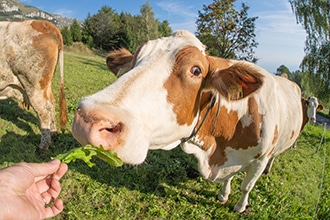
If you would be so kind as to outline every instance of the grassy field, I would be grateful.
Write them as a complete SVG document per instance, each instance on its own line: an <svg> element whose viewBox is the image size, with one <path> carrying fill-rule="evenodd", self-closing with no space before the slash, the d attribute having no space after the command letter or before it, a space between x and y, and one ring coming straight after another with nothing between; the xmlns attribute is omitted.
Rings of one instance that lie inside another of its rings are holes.
<svg viewBox="0 0 330 220"><path fill-rule="evenodd" d="M102 161L95 159L97 166L90 168L82 162L77 161L69 165L69 171L62 180L63 189L61 196L65 204L65 210L56 219L200 219L330 219L330 180L329 145L330 131L325 132L325 143L319 144L324 131L322 127L307 125L298 141L297 148L286 151L275 160L273 168L269 175L261 177L250 195L250 206L245 214L233 213L233 208L240 196L240 185L244 174L239 175L232 181L232 193L227 204L221 205L216 198L221 185L212 183L202 179L197 170L197 160L191 155L184 154L180 148L169 151L150 151L146 162L138 166L124 166L117 168L112 167ZM40 137L39 125L33 110L22 111L14 100L4 100L0 102L0 168L22 161L30 162L45 161L58 154L79 146L71 134L71 125L75 109L80 99L101 89L115 80L114 76L106 69L104 56L97 56L87 51L82 53L70 52L65 53L65 86L69 116L69 122L65 134L60 134L53 147L41 157L37 157L34 153L39 143ZM54 94L58 96L58 74L54 80Z"/></svg>

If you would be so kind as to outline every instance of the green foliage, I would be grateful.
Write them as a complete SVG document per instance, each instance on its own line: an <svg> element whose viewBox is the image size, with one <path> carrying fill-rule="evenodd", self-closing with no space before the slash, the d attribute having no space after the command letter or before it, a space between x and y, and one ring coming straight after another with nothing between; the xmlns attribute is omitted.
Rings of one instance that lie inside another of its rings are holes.
<svg viewBox="0 0 330 220"><path fill-rule="evenodd" d="M82 41L91 47L95 47L106 50L111 50L123 47L131 51L135 51L137 47L149 40L170 35L172 31L167 21L159 22L155 17L149 2L141 6L140 15L134 16L128 13L121 12L120 15L111 8L107 6L103 6L96 15L88 15L87 19L84 21L82 31Z"/></svg>
<svg viewBox="0 0 330 220"><path fill-rule="evenodd" d="M145 35L145 41L146 41L158 38L158 28L159 24L158 21L153 17L155 17L154 12L153 12L149 2L146 2L146 4L142 6L140 10L141 16L139 16L139 17L141 21L141 28L146 31L144 33Z"/></svg>
<svg viewBox="0 0 330 220"><path fill-rule="evenodd" d="M330 40L330 1L326 0L289 0L293 11L295 13L297 22L302 24L306 30L307 36L305 44L305 50L306 54L301 64L302 70L308 74L309 80L305 80L304 85L312 90L312 93L325 103L329 103L330 99L329 95L330 91Z"/></svg>
<svg viewBox="0 0 330 220"><path fill-rule="evenodd" d="M254 55L254 48L256 48L258 44L255 40L256 35L255 32L255 20L259 17L248 17L248 11L249 7L243 3L240 11L236 11L233 4L236 0L214 0L209 6L203 5L203 11L198 11L199 15L196 22L197 26L197 36L208 48L209 54L225 58L244 59L255 63L257 59Z"/></svg>
<svg viewBox="0 0 330 220"><path fill-rule="evenodd" d="M330 179L329 146L330 131L326 131L325 140L317 152L323 132L323 127L307 125L297 143L297 148L287 150L276 158L270 174L259 179L250 195L250 207L246 214L237 214L232 211L241 194L240 187L244 174L237 175L232 181L232 192L228 201L225 205L221 205L216 198L222 184L218 184L202 179L197 170L197 161L194 156L186 154L179 148L168 151L149 151L146 162L137 166L124 165L120 167L114 167L103 161L96 158L90 160L96 164L91 170L83 161L78 160L74 163L70 163L68 172L61 181L62 189L60 197L64 202L64 211L55 220L97 219L197 219L318 219L330 219L329 212ZM19 108L16 101L10 99L0 101L0 168L22 161L31 162L47 161L52 156L64 153L80 146L71 135L71 126L75 110L81 98L94 93L110 84L117 78L106 69L104 56L97 56L90 50L79 55L74 53L71 47L65 54L65 63L64 67L65 85L69 117L69 123L64 134L60 133L49 151L40 156L36 156L35 152L40 140L40 132L38 120L33 110L23 110ZM57 71L53 81L53 93L58 101L58 80L59 74Z"/></svg>
<svg viewBox="0 0 330 220"><path fill-rule="evenodd" d="M286 73L290 79L291 73L291 72L287 66L283 65L281 65L281 66L277 68L276 73L276 75L280 75L284 73Z"/></svg>
<svg viewBox="0 0 330 220"><path fill-rule="evenodd" d="M118 167L123 165L123 163L119 157L118 157L116 152L107 150L104 150L102 146L94 146L90 144L81 147L75 148L65 153L59 154L55 157L52 157L52 159L58 158L59 159L64 163L68 163L76 161L78 159L82 160L90 167L96 166L95 165L95 163L91 162L91 161L94 155L95 156L102 160L103 160L110 164L110 165Z"/></svg>
<svg viewBox="0 0 330 220"><path fill-rule="evenodd" d="M91 19L87 21L89 26L90 35L93 37L93 41L96 46L101 49L105 49L107 50L116 48L115 46L119 44L117 37L116 39L116 35L120 30L119 16L118 15L112 8L105 6L103 6L98 12L97 14L87 19Z"/></svg>
<svg viewBox="0 0 330 220"><path fill-rule="evenodd" d="M64 26L66 27L62 28L61 32L63 39L64 45L65 45L69 46L73 44L73 41L71 32L69 28L70 27Z"/></svg>
<svg viewBox="0 0 330 220"><path fill-rule="evenodd" d="M72 38L73 42L80 42L82 39L82 35L81 28L77 20L75 18L74 20L70 27Z"/></svg>

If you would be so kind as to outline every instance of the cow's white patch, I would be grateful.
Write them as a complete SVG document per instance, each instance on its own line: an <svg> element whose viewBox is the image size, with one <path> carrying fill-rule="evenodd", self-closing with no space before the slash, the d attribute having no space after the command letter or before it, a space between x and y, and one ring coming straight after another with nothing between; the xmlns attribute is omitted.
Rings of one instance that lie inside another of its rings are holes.
<svg viewBox="0 0 330 220"><path fill-rule="evenodd" d="M190 142L186 142L182 144L182 148L185 153L192 154L198 159L198 168L201 175L206 179L210 178L211 174L211 168L209 164L209 158L210 154L212 151L214 146L212 146L206 151L201 148L198 146Z"/></svg>

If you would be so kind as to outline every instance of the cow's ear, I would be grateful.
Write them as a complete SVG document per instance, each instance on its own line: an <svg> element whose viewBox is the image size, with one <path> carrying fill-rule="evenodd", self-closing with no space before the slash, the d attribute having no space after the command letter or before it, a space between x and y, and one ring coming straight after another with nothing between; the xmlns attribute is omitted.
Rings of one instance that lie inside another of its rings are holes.
<svg viewBox="0 0 330 220"><path fill-rule="evenodd" d="M306 99L302 97L302 104L307 108L309 104L308 100L310 100L308 99L310 98Z"/></svg>
<svg viewBox="0 0 330 220"><path fill-rule="evenodd" d="M130 67L130 65L133 59L133 55L126 49L123 48L121 49L109 52L107 56L106 57L106 64L109 70L115 74L118 77L129 71Z"/></svg>
<svg viewBox="0 0 330 220"><path fill-rule="evenodd" d="M237 100L243 98L259 89L263 83L263 76L257 68L249 66L252 64L248 64L239 62L239 63L234 64L225 69L219 70L211 73L210 78L210 85L219 92L223 96L230 100Z"/></svg>
<svg viewBox="0 0 330 220"><path fill-rule="evenodd" d="M323 108L323 105L319 104L317 108L317 110L323 110L324 106Z"/></svg>

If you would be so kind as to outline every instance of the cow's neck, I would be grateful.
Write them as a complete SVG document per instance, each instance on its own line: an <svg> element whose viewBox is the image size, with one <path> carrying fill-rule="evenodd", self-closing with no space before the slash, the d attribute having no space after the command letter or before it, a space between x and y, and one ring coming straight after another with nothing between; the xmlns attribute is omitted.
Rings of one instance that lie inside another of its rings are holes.
<svg viewBox="0 0 330 220"><path fill-rule="evenodd" d="M230 147L236 149L245 149L249 147L256 146L260 137L261 132L260 127L262 119L262 115L258 111L258 106L253 96L251 97L247 97L247 100L239 100L236 102L243 102L247 103L246 112L239 117L237 109L230 109L217 101L215 105L209 113L203 125L197 135L199 141L204 144L201 146L203 150L208 150L212 147L213 148L210 152L210 163L216 163L221 165L226 161L225 152L225 148ZM203 118L207 108L202 107L200 118ZM208 95L203 98L207 100Z"/></svg>

